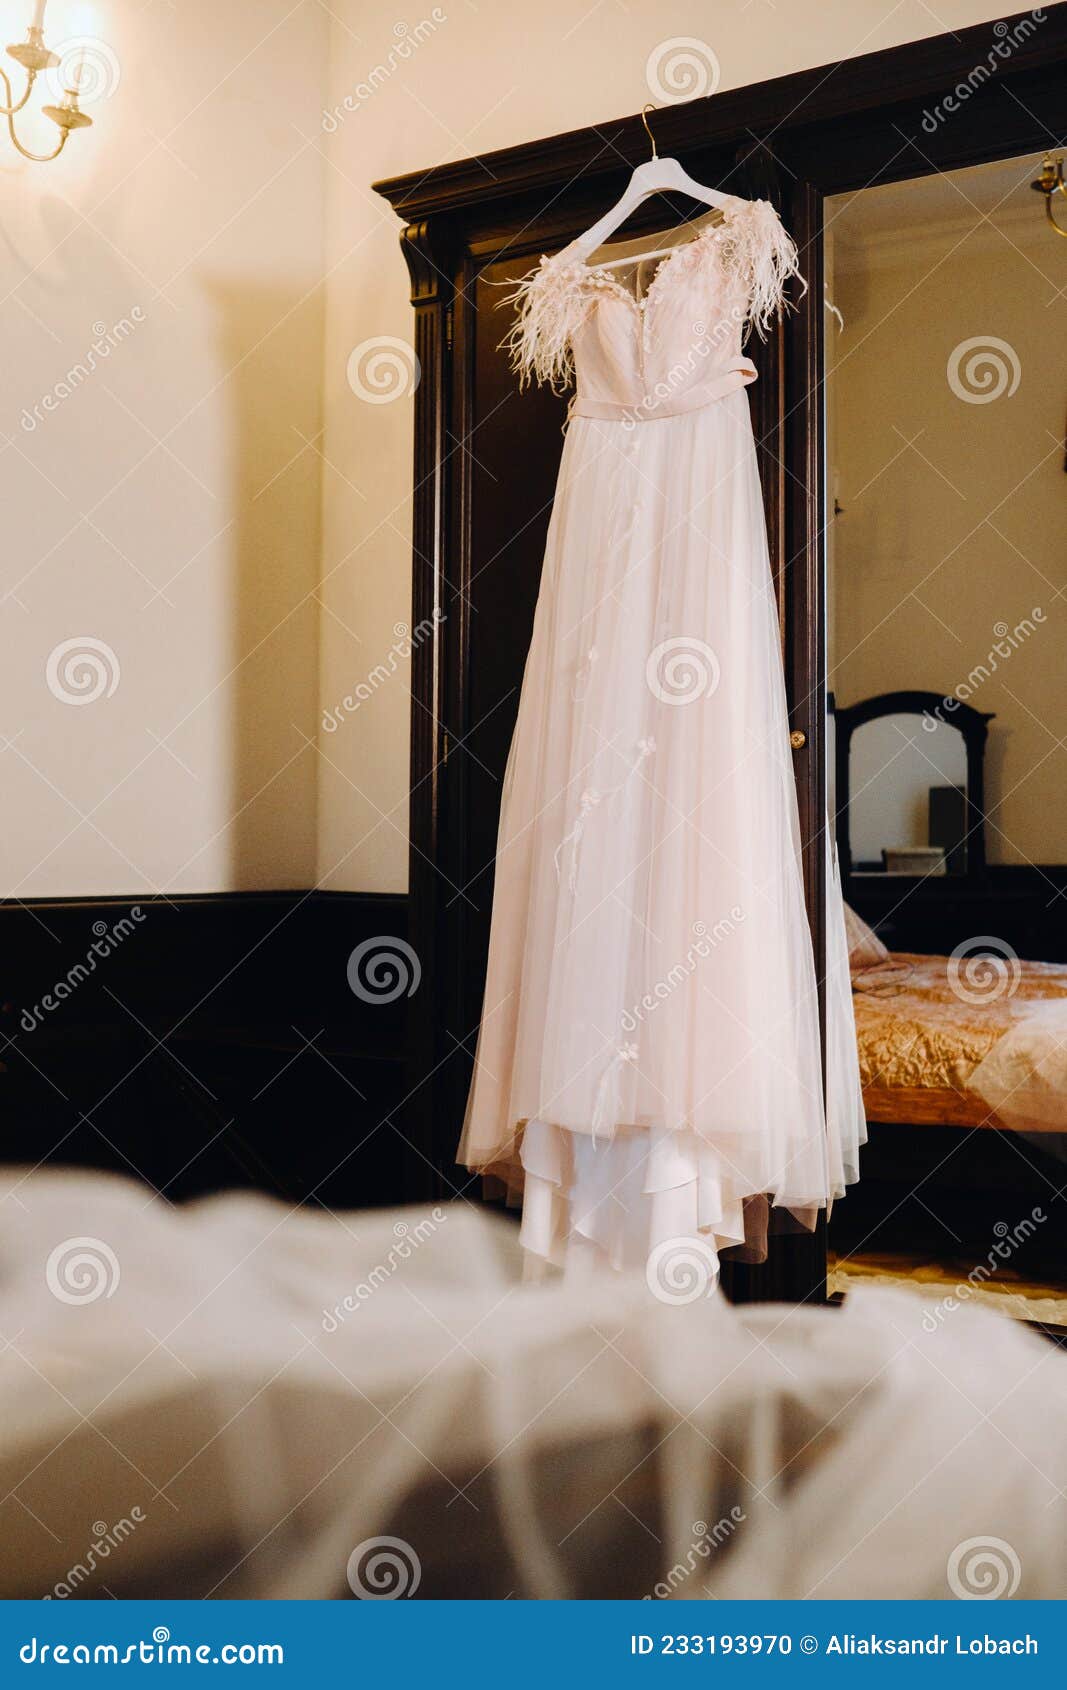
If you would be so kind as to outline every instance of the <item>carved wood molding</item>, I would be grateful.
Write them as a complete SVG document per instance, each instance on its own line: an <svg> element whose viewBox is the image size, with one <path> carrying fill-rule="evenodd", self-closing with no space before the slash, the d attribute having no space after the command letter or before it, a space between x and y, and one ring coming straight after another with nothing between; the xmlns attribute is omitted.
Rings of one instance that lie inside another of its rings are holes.
<svg viewBox="0 0 1067 1690"><path fill-rule="evenodd" d="M447 230L442 224L431 219L424 219L408 223L400 233L401 247L410 278L410 302L415 307L445 303L451 298L452 280L449 268L452 244Z"/></svg>

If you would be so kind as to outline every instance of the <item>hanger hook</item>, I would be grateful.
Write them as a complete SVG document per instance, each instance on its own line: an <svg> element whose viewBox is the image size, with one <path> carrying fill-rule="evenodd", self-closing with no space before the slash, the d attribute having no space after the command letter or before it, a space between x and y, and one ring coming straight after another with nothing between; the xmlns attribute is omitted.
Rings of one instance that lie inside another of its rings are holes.
<svg viewBox="0 0 1067 1690"><path fill-rule="evenodd" d="M655 139L648 120L647 114L657 109L654 103L649 102L642 106L641 115L641 120L651 143L653 160L659 157Z"/></svg>

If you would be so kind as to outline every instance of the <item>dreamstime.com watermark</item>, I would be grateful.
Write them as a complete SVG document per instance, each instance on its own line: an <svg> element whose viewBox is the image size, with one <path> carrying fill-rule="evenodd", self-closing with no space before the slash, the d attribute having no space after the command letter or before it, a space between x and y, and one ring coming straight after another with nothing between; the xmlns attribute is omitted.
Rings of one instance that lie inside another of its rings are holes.
<svg viewBox="0 0 1067 1690"><path fill-rule="evenodd" d="M1018 389L1022 376L1021 360L1013 346L1000 337L985 333L967 338L953 346L946 364L946 376L950 389L956 397L971 405L987 405L1005 396L1012 397Z"/></svg>
<svg viewBox="0 0 1067 1690"><path fill-rule="evenodd" d="M965 679L956 685L951 695L946 695L934 709L923 711L922 724L924 731L934 732L938 725L947 723L960 705L968 702L997 672L1001 662L1005 662L1029 640L1046 620L1046 612L1039 605L1012 627L1001 619L992 626L994 641L986 657L972 668Z"/></svg>
<svg viewBox="0 0 1067 1690"><path fill-rule="evenodd" d="M716 653L707 642L695 635L678 635L661 642L650 653L646 663L646 685L658 702L674 707L686 706L710 697L717 691L721 678L721 667Z"/></svg>
<svg viewBox="0 0 1067 1690"><path fill-rule="evenodd" d="M669 1306L684 1306L713 1295L718 1284L720 1271L718 1255L712 1244L702 1238L689 1235L664 1239L650 1251L646 1264L646 1283L654 1298Z"/></svg>
<svg viewBox="0 0 1067 1690"><path fill-rule="evenodd" d="M83 1559L68 1570L65 1576L53 1586L52 1590L44 1594L43 1600L66 1599L77 1594L83 1584L107 1562L114 1551L120 1548L133 1534L139 1524L144 1523L148 1515L138 1506L133 1506L129 1514L110 1527L103 1521L94 1522L92 1528L93 1538Z"/></svg>
<svg viewBox="0 0 1067 1690"><path fill-rule="evenodd" d="M92 1236L79 1236L63 1240L50 1252L45 1269L45 1278L48 1289L57 1300L69 1306L83 1306L104 1299L109 1300L116 1294L121 1278L120 1262L108 1242Z"/></svg>
<svg viewBox="0 0 1067 1690"><path fill-rule="evenodd" d="M959 943L947 959L946 970L947 983L956 997L967 1005L983 1007L1002 998L1015 996L1021 977L1021 962L1012 946L995 935L976 935Z"/></svg>
<svg viewBox="0 0 1067 1690"><path fill-rule="evenodd" d="M740 1505L734 1505L729 1512L711 1527L704 1521L696 1521L693 1526L693 1539L683 1562L677 1562L642 1600L667 1599L683 1587L702 1562L706 1562L714 1551L731 1538L736 1529L748 1518Z"/></svg>
<svg viewBox="0 0 1067 1690"><path fill-rule="evenodd" d="M412 1546L404 1540L393 1536L378 1536L363 1541L354 1548L348 1560L346 1571L347 1579L354 1596L362 1600L395 1600L413 1597L421 1582L422 1570L420 1558Z"/></svg>
<svg viewBox="0 0 1067 1690"><path fill-rule="evenodd" d="M375 695L377 691L400 671L401 667L445 619L445 611L436 608L431 617L422 619L412 631L406 622L394 624L394 640L386 656L356 687L352 693L347 694L332 708L324 710L322 720L323 733L336 733L347 718L352 715Z"/></svg>
<svg viewBox="0 0 1067 1690"><path fill-rule="evenodd" d="M62 705L82 707L113 696L121 680L121 665L117 654L107 642L90 635L79 635L60 642L49 653L45 667L46 681L50 692Z"/></svg>
<svg viewBox="0 0 1067 1690"><path fill-rule="evenodd" d="M940 126L962 109L973 95L977 93L993 77L1004 62L1010 60L1016 50L1027 43L1046 20L1047 15L1044 9L1035 9L1012 26L1001 20L993 25L994 41L984 61L975 65L965 78L946 94L935 107L923 111L922 128L928 134L935 134Z"/></svg>
<svg viewBox="0 0 1067 1690"><path fill-rule="evenodd" d="M395 936L377 935L368 938L355 947L348 958L346 974L350 989L361 1001L379 1006L389 1004L403 996L410 997L418 990L422 975L421 962L413 947L404 940Z"/></svg>
<svg viewBox="0 0 1067 1690"><path fill-rule="evenodd" d="M448 1218L447 1211L435 1206L430 1216L413 1226L403 1221L395 1223L393 1230L396 1242L390 1247L383 1261L376 1265L364 1279L331 1310L322 1310L322 1329L328 1334L334 1334L349 1314L356 1312L402 1267Z"/></svg>
<svg viewBox="0 0 1067 1690"><path fill-rule="evenodd" d="M957 1545L950 1554L946 1568L946 1577L949 1588L959 1600L995 1600L1013 1597L1019 1585L1022 1572L1020 1558L1011 1544L998 1536L969 1538Z"/></svg>
<svg viewBox="0 0 1067 1690"><path fill-rule="evenodd" d="M402 20L393 25L395 39L384 56L351 91L335 106L322 112L322 129L329 134L336 133L347 117L362 108L447 20L447 14L439 7L434 7L429 16L412 27Z"/></svg>
<svg viewBox="0 0 1067 1690"><path fill-rule="evenodd" d="M377 335L360 342L350 353L346 367L347 381L354 395L365 403L381 405L412 397L421 380L421 364L412 344L396 336Z"/></svg>
<svg viewBox="0 0 1067 1690"><path fill-rule="evenodd" d="M648 55L645 70L647 87L654 100L665 104L683 102L715 94L721 80L721 67L717 56L711 46L700 38L688 37L672 37L658 44Z"/></svg>
<svg viewBox="0 0 1067 1690"><path fill-rule="evenodd" d="M140 305L131 308L130 312L109 326L101 320L92 324L93 340L88 349L33 406L24 408L20 418L20 425L24 432L32 433L84 385L118 347L126 341L138 326L147 321L147 315Z"/></svg>
<svg viewBox="0 0 1067 1690"><path fill-rule="evenodd" d="M702 919L694 922L691 929L694 937L682 961L676 964L634 1005L623 1013L622 1027L625 1032L632 1033L665 1001L694 975L701 961L707 958L746 918L742 906L734 905L727 916L722 918L710 929Z"/></svg>
<svg viewBox="0 0 1067 1690"><path fill-rule="evenodd" d="M48 42L59 62L45 70L45 77L54 101L59 102L68 90L76 89L81 108L110 99L117 91L121 81L121 64L113 49L98 37L81 35L66 38L58 43Z"/></svg>
<svg viewBox="0 0 1067 1690"><path fill-rule="evenodd" d="M150 1638L126 1644L103 1642L55 1642L38 1640L35 1635L19 1648L19 1661L27 1665L66 1665L113 1666L133 1664L156 1665L283 1665L285 1661L284 1645L277 1643L173 1643L169 1628L161 1625L154 1628Z"/></svg>
<svg viewBox="0 0 1067 1690"><path fill-rule="evenodd" d="M123 917L111 925L101 919L93 923L92 931L95 936L83 961L78 962L46 992L38 1003L23 1009L20 1018L20 1027L29 1034L42 1024L46 1017L59 1008L96 970L99 962L108 958L147 917L140 905L133 905L128 917Z"/></svg>
<svg viewBox="0 0 1067 1690"><path fill-rule="evenodd" d="M924 1311L922 1319L923 1330L930 1333L939 1330L945 1319L973 1297L1038 1229L1048 1218L1039 1206L1035 1206L1029 1217L1025 1217L1012 1228L1004 1221L997 1222L993 1229L996 1240L984 1260L973 1267L964 1281L957 1283L952 1292Z"/></svg>

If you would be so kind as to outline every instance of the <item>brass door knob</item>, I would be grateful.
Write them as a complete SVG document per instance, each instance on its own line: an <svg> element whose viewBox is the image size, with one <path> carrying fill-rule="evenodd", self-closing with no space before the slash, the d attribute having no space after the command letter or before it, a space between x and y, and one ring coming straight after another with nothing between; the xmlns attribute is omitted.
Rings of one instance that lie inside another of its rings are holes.
<svg viewBox="0 0 1067 1690"><path fill-rule="evenodd" d="M798 750L804 748L807 742L807 738L806 733L802 730L797 729L790 732L790 745L793 750Z"/></svg>

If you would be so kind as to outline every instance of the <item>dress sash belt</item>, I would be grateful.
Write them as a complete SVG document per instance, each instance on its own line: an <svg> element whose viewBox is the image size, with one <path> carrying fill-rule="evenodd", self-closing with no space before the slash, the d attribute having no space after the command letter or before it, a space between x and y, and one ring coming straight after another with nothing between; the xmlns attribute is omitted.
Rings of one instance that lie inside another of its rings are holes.
<svg viewBox="0 0 1067 1690"><path fill-rule="evenodd" d="M581 393L572 401L569 416L625 422L629 428L638 422L653 421L684 414L700 409L749 384L757 379L757 372L750 359L740 358L710 379L682 392L661 394L656 390L633 404L582 397Z"/></svg>

